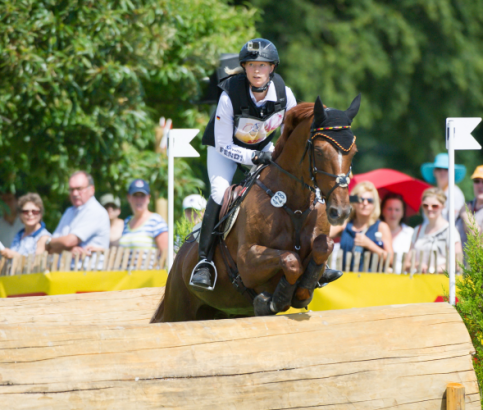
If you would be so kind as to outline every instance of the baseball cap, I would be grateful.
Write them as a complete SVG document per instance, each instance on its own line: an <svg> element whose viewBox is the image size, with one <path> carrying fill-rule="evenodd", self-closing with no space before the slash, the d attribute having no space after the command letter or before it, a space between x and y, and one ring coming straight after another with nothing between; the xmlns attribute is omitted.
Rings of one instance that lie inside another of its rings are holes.
<svg viewBox="0 0 483 410"><path fill-rule="evenodd" d="M142 179L135 179L130 185L128 191L128 195L132 195L139 192L146 194L144 195L149 195L150 193L150 188L148 182Z"/></svg>
<svg viewBox="0 0 483 410"><path fill-rule="evenodd" d="M201 195L197 194L193 194L184 198L183 203L183 210L190 208L196 209L196 210L200 211L206 208L207 202Z"/></svg>
<svg viewBox="0 0 483 410"><path fill-rule="evenodd" d="M478 179L483 179L483 165L479 165L475 170L472 176L471 175L471 179L480 178Z"/></svg>
<svg viewBox="0 0 483 410"><path fill-rule="evenodd" d="M121 206L120 199L112 194L109 193L102 196L101 195L100 201L101 205L105 207L105 206L109 204L114 204L118 209Z"/></svg>

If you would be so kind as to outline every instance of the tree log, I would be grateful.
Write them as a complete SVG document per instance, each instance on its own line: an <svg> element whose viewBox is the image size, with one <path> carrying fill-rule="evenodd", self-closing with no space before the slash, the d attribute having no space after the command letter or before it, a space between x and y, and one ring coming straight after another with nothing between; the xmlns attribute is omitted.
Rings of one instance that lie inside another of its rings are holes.
<svg viewBox="0 0 483 410"><path fill-rule="evenodd" d="M88 326L0 325L0 401L4 409L157 409L161 408L196 409L294 409L308 408L373 410L377 409L420 410L445 408L445 393L448 382L462 383L466 390L466 410L480 409L479 394L471 357L473 347L465 326L455 309L446 303L431 303L304 313L292 315L242 319L145 325L94 325Z"/></svg>

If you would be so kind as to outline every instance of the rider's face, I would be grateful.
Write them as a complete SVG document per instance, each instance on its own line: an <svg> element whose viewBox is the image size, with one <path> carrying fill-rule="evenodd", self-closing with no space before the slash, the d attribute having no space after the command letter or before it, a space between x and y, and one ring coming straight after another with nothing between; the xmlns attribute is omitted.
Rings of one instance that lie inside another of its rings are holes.
<svg viewBox="0 0 483 410"><path fill-rule="evenodd" d="M245 68L247 77L251 85L258 88L263 87L269 80L270 73L274 70L274 65L270 63L264 62L249 61L245 63L244 68Z"/></svg>

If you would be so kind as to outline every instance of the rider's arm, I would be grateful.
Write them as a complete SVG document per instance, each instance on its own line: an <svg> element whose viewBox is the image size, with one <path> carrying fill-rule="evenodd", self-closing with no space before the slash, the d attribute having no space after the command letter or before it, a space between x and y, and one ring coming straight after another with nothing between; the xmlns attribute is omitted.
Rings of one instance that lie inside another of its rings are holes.
<svg viewBox="0 0 483 410"><path fill-rule="evenodd" d="M227 93L223 92L220 98L217 108L215 116L214 132L215 136L215 147L218 153L236 162L246 165L253 165L251 158L253 150L247 149L234 144L233 140L234 122L234 115L233 106Z"/></svg>

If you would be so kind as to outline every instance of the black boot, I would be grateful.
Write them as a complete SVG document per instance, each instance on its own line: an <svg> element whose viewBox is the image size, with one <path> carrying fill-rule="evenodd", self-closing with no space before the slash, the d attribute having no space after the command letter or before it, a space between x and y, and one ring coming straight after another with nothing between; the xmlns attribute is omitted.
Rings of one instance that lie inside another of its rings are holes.
<svg viewBox="0 0 483 410"><path fill-rule="evenodd" d="M214 243L216 236L212 234L214 227L217 223L221 206L216 203L210 195L205 211L200 232L199 247L199 261L205 260L211 263L210 251ZM197 268L191 279L191 284L197 287L207 288L211 287L211 281L210 264L200 264Z"/></svg>

